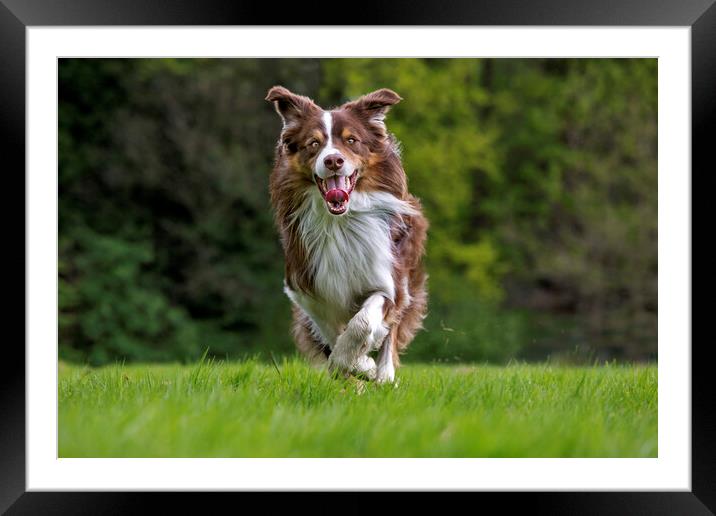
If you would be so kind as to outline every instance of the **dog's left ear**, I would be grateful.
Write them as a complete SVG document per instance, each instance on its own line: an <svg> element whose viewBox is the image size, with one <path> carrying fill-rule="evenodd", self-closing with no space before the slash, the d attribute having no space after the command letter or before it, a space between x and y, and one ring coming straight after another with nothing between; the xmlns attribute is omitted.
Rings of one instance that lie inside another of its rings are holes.
<svg viewBox="0 0 716 516"><path fill-rule="evenodd" d="M366 118L370 121L378 124L384 127L384 118L390 107L403 100L397 93L387 88L383 88L375 91L363 96L356 100L347 104L346 108L350 109Z"/></svg>

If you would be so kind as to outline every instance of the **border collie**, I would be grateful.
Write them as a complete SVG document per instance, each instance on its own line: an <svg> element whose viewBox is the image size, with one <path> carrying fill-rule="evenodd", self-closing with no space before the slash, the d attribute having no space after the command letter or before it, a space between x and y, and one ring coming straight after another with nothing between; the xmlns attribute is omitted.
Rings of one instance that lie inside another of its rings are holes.
<svg viewBox="0 0 716 516"><path fill-rule="evenodd" d="M421 265L428 224L418 200L408 192L406 175L402 167L397 139L387 132L384 119L388 109L403 99L390 89L380 89L332 110L324 110L307 97L296 95L280 85L269 90L266 100L273 103L283 122L270 181L270 196L285 256L284 291L293 303L293 333L298 349L309 357L323 361L327 358L329 371L364 377L381 383L394 381L399 355L408 345L422 325L427 310L426 275ZM369 355L376 350L376 359Z"/></svg>

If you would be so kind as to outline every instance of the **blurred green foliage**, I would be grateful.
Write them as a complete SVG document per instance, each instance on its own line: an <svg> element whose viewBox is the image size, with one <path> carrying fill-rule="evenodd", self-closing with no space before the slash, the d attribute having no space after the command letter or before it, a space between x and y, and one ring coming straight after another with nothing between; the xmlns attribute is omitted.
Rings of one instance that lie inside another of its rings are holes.
<svg viewBox="0 0 716 516"><path fill-rule="evenodd" d="M263 97L270 86L279 83L328 107L381 87L393 88L405 99L388 115L388 127L400 139L411 191L421 198L431 223L428 247L430 313L406 360L506 360L513 357L575 356L575 348L591 357L638 359L656 357L657 279L657 60L645 59L60 59L59 71L59 237L60 356L97 364L119 360L194 360L208 347L213 355L238 357L257 352L283 354L294 352L288 332L290 310L282 291L283 260L268 200L267 183L281 122Z"/></svg>

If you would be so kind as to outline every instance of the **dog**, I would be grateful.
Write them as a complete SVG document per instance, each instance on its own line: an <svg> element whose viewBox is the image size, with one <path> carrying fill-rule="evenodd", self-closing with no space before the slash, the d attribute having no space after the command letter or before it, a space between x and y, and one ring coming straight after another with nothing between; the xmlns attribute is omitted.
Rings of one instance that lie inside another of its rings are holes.
<svg viewBox="0 0 716 516"><path fill-rule="evenodd" d="M428 225L419 200L408 192L406 175L401 163L399 142L386 129L385 114L403 98L392 90L380 89L330 110L324 110L307 97L295 94L281 86L273 86L265 98L273 104L283 123L275 154L275 162L269 184L271 202L285 257L284 291L293 304L293 335L298 349L310 358L325 362L334 374L354 375L381 383L393 383L399 359L422 325L427 309L426 273L423 266Z"/></svg>

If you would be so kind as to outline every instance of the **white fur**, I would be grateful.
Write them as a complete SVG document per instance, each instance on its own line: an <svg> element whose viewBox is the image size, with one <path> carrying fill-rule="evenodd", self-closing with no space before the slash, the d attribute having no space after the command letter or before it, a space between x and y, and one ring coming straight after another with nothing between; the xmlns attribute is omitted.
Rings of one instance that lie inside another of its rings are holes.
<svg viewBox="0 0 716 516"><path fill-rule="evenodd" d="M332 129L333 126L332 113L325 110L322 116L323 123L327 136L327 140L324 147L319 154L314 165L314 173L323 179L334 175L347 176L352 175L356 168L356 164L341 153L333 144ZM344 165L337 173L327 168L324 162L325 158L332 154L340 154L344 161Z"/></svg>
<svg viewBox="0 0 716 516"><path fill-rule="evenodd" d="M410 304L412 300L412 296L410 294L408 277L404 275L402 284L404 299L404 303L406 306Z"/></svg>
<svg viewBox="0 0 716 516"><path fill-rule="evenodd" d="M392 341L390 338L386 338L383 343L378 356L378 363L377 361L375 380L379 383L393 383L395 376L395 369L393 361L392 346Z"/></svg>
<svg viewBox="0 0 716 516"><path fill-rule="evenodd" d="M349 322L345 330L338 337L329 359L329 367L336 369L354 371L364 374L371 379L375 379L376 369L375 361L366 354L380 347L388 332L388 327L384 324L382 310L385 298L379 292L368 297L361 308Z"/></svg>
<svg viewBox="0 0 716 516"><path fill-rule="evenodd" d="M365 320L369 329L369 333L367 341L367 351L371 351L379 348L388 332L388 328L383 321L383 307L385 299L382 294L372 294L365 302L361 310L363 312Z"/></svg>
<svg viewBox="0 0 716 516"><path fill-rule="evenodd" d="M396 214L411 214L416 213L409 204L385 192L353 192L347 213L341 216L330 215L317 188L311 188L290 223L296 223L314 275L314 293L294 291L285 286L286 295L309 316L325 344L333 350L340 350L334 360L341 367L356 366L351 362L380 345L388 330L383 324L382 311L384 299L395 300L395 287L392 276L393 262L390 234L390 218ZM356 347L368 346L359 353Z"/></svg>
<svg viewBox="0 0 716 516"><path fill-rule="evenodd" d="M377 367L374 359L366 355L360 355L352 369L355 373L363 375L370 380L375 380L377 372Z"/></svg>

